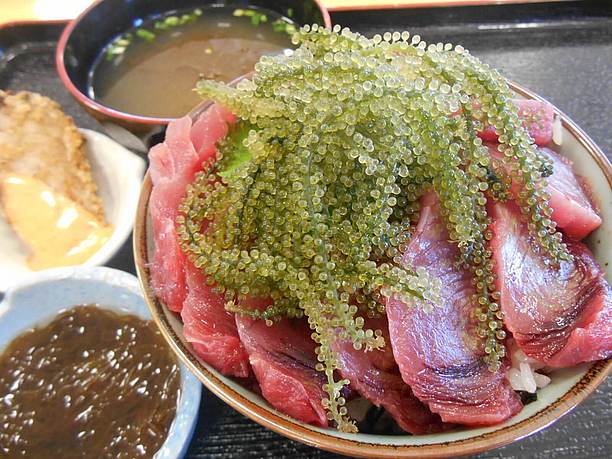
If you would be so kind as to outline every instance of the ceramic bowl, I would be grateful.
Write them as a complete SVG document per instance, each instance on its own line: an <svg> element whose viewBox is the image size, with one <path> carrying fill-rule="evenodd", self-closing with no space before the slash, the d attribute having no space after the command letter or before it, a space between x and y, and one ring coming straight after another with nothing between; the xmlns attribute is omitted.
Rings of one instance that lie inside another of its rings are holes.
<svg viewBox="0 0 612 459"><path fill-rule="evenodd" d="M75 305L91 304L123 314L133 314L144 320L151 320L151 315L142 296L137 278L125 272L104 267L74 267L42 271L26 280L10 288L0 304L0 351L19 335L32 328L45 325L61 312ZM197 420L201 394L201 385L198 379L181 363L180 368L181 381L179 402L176 416L170 428L167 439L155 455L154 459L178 459L183 457L191 439Z"/></svg>
<svg viewBox="0 0 612 459"><path fill-rule="evenodd" d="M248 390L230 378L225 377L195 355L191 346L184 338L180 318L171 312L156 297L151 287L148 260L155 249L151 236L151 225L148 204L152 181L147 173L142 189L134 232L134 250L138 273L147 303L158 326L179 357L211 391L237 410L260 424L292 439L327 450L353 456L399 458L425 458L446 457L477 453L505 445L530 435L546 427L570 411L596 389L612 370L612 361L603 361L555 371L552 375L552 382L548 387L538 390L538 400L526 405L518 415L500 425L484 428L470 428L429 435L408 435L400 436L340 433L332 429L322 429L299 422L275 410L260 396ZM607 270L607 279L612 283L612 270L608 269L612 254L609 249L612 243L612 166L603 153L585 133L564 114L556 110L562 121L562 145L556 150L574 162L576 171L588 179L603 217L603 225L589 237L588 242L598 260ZM510 84L519 97L539 98L534 94L515 84Z"/></svg>
<svg viewBox="0 0 612 459"><path fill-rule="evenodd" d="M106 136L97 132L85 129L80 129L86 140L86 152L105 212L107 221L115 227L111 238L83 265L90 266L103 265L120 249L130 235L133 225L133 216L136 210L145 164L144 160ZM32 272L26 264L28 250L5 220L0 216L0 283L0 292L5 290Z"/></svg>
<svg viewBox="0 0 612 459"><path fill-rule="evenodd" d="M56 52L56 66L62 82L68 90L105 128L111 136L129 148L145 152L148 148L151 137L161 132L171 119L141 116L123 112L107 107L88 96L88 84L89 74L96 60L105 46L117 36L129 29L140 20L172 11L190 9L207 5L234 5L238 8L249 6L262 7L285 14L288 8L293 9L292 18L299 24L319 23L331 28L330 16L319 0L130 0L98 0L68 25L60 37Z"/></svg>

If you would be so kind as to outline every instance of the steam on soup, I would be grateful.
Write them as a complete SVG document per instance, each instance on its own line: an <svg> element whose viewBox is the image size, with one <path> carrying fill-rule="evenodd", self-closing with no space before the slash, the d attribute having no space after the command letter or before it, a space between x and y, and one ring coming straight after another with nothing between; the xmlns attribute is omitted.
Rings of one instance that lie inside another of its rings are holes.
<svg viewBox="0 0 612 459"><path fill-rule="evenodd" d="M237 9L225 6L210 6L183 13L148 19L115 39L103 50L91 72L89 85L90 97L113 109L142 116L172 118L183 116L199 103L200 99L193 90L199 76L228 82L253 70L254 65L262 55L286 52L292 47L290 33L295 27L291 20L269 10L261 9Z"/></svg>

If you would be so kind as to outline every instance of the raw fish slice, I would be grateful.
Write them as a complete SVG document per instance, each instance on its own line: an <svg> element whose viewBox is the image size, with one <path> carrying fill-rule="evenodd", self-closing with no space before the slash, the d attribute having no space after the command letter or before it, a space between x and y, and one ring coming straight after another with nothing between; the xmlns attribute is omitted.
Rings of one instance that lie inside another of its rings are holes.
<svg viewBox="0 0 612 459"><path fill-rule="evenodd" d="M152 148L149 154L151 179L153 183L149 204L156 249L151 260L152 283L157 295L171 311L181 311L186 292L185 274L184 269L186 258L180 248L174 222L178 213L178 207L185 194L186 187L191 181L201 162L190 140L191 121L187 116L169 123L164 142Z"/></svg>
<svg viewBox="0 0 612 459"><path fill-rule="evenodd" d="M172 121L167 128L164 142L153 147L149 153L151 178L154 185L158 183L162 180L174 179L180 177L188 180L196 171L199 167L201 162L196 150L191 142L190 137L192 125L191 119L188 116Z"/></svg>
<svg viewBox="0 0 612 459"><path fill-rule="evenodd" d="M581 240L601 225L602 221L593 206L581 182L574 173L571 161L562 157L550 149L545 148L540 150L553 162L554 174L547 178L548 182L547 192L551 195L549 202L553 211L552 218L566 235L572 239Z"/></svg>
<svg viewBox="0 0 612 459"><path fill-rule="evenodd" d="M203 160L216 155L216 150L215 145L218 140L223 138L227 135L228 125L233 125L236 121L235 116L222 106L215 104L207 110L205 116L200 117L194 124L191 133L191 140L196 150Z"/></svg>
<svg viewBox="0 0 612 459"><path fill-rule="evenodd" d="M197 355L225 375L246 378L249 374L249 367L248 356L239 338L234 315L226 310L223 295L215 291L213 287L205 284L205 278L193 264L187 261L186 266L186 276L188 291L181 313L181 317L184 325L183 332L186 339L192 344Z"/></svg>
<svg viewBox="0 0 612 459"><path fill-rule="evenodd" d="M150 269L152 280L152 285L157 295L170 310L177 312L181 310L186 291L184 268L186 257L181 249L175 227L176 213L171 203L181 202L182 196L173 180L163 178L158 184L153 186L149 202L149 210L151 215L155 245L155 250L151 259Z"/></svg>
<svg viewBox="0 0 612 459"><path fill-rule="evenodd" d="M522 100L516 99L512 101L518 106L519 112L519 116L523 121L523 125L528 129L529 133L537 145L544 146L550 143L552 139L554 115L554 110L551 104L536 100ZM489 126L477 134L484 140L497 142L498 136L493 126Z"/></svg>
<svg viewBox="0 0 612 459"><path fill-rule="evenodd" d="M442 431L443 426L440 417L434 414L421 402L414 396L410 388L402 379L393 355L389 338L388 325L386 318L366 320L366 328L381 329L387 343L384 350L368 352L355 350L351 341L340 341L334 344L334 350L337 354L341 368L340 373L342 377L350 380L350 387L376 406L383 407L396 421L401 428L410 433L417 434L424 434Z"/></svg>
<svg viewBox="0 0 612 459"><path fill-rule="evenodd" d="M152 284L156 294L163 303L173 312L181 312L186 294L186 287L184 271L184 266L188 261L180 247L177 235L174 228L174 223L173 219L160 217L155 220L154 228L155 238L155 250L150 265L150 269Z"/></svg>
<svg viewBox="0 0 612 459"><path fill-rule="evenodd" d="M495 203L492 208L494 237L492 241L492 247L496 264L498 288L501 294L500 302L506 328L511 332L517 344L527 355L550 366L563 367L612 356L612 293L602 270L587 247L581 242L566 242L574 258L573 262L562 262L558 269L547 264L543 256L534 249L526 224L521 221L520 210L512 203Z"/></svg>
<svg viewBox="0 0 612 459"><path fill-rule="evenodd" d="M563 350L547 361L548 365L555 367L569 367L580 361L606 359L612 357L612 288L607 283L603 292L591 301L592 310L598 311L589 317L577 322L576 327L572 332Z"/></svg>
<svg viewBox="0 0 612 459"><path fill-rule="evenodd" d="M475 292L470 274L456 266L458 248L450 242L435 194L431 193L422 198L420 218L416 231L403 257L403 263L414 268L423 267L433 276L437 276L442 283L441 304L432 305L432 312L425 312L418 303L405 304L392 296L387 302L387 313L392 349L403 379L412 389L413 393L435 413L439 414L444 422L457 423L473 426L498 424L520 411L522 404L506 380L504 367L494 373L490 372L483 360L482 345L475 337L474 306L472 299Z"/></svg>
<svg viewBox="0 0 612 459"><path fill-rule="evenodd" d="M184 333L187 340L192 342L197 355L224 374L239 377L247 377L249 373L248 355L240 342L233 315L225 310L222 296L215 292L212 286L206 285L205 279L189 261L181 249L175 225L179 205L185 195L187 186L191 183L197 171L201 169L202 162L214 157L216 153L216 143L228 133L227 122L232 120L227 111L217 106L212 106L192 128L191 118L185 117L169 123L164 142L152 148L149 154L151 175L153 186L149 203L156 249L152 257L151 270L152 284L158 296L170 310L181 313L184 324ZM198 141L197 150L192 141L192 137Z"/></svg>
<svg viewBox="0 0 612 459"><path fill-rule="evenodd" d="M550 159L553 165L553 174L546 178L548 184L545 191L550 195L549 204L553 211L551 217L566 236L576 240L581 240L601 225L601 219L591 202L580 177L574 173L571 161L561 156L548 148L541 148L539 152ZM497 149L497 144L488 145L491 156L503 161L503 156ZM517 186L513 185L513 191L515 195L519 191Z"/></svg>
<svg viewBox="0 0 612 459"><path fill-rule="evenodd" d="M168 126L164 142L153 147L149 153L151 178L153 183L149 204L156 248L151 261L152 284L158 296L171 311L181 311L186 294L185 266L186 258L180 248L174 223L178 214L178 207L185 195L187 186L193 179L197 171L201 169L202 162L216 156L216 143L228 133L227 121L233 119L226 110L215 105L205 112L193 127L191 119L187 116L171 122ZM192 142L192 137L198 139L199 145L197 151Z"/></svg>
<svg viewBox="0 0 612 459"><path fill-rule="evenodd" d="M306 320L283 319L269 327L264 321L251 319L236 314L239 336L249 355L249 359L263 396L274 408L300 421L327 428L328 422L326 413L321 400L327 396L322 387L326 380L322 372L315 371L317 361L315 351L316 344L311 338L311 331Z"/></svg>

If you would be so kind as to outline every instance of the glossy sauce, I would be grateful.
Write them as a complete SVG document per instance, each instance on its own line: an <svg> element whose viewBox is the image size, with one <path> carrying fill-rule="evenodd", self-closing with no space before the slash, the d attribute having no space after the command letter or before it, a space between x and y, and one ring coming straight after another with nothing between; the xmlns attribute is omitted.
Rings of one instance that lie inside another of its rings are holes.
<svg viewBox="0 0 612 459"><path fill-rule="evenodd" d="M76 265L85 262L109 240L113 232L113 227L100 222L94 215L75 202L54 191L43 182L34 178L14 175L4 177L0 183L0 190L3 210L10 223L24 243L29 246L31 252L27 262L29 267L35 271L53 267Z"/></svg>
<svg viewBox="0 0 612 459"><path fill-rule="evenodd" d="M254 65L263 54L275 54L293 47L287 32L274 30L272 23L280 19L280 15L267 10L257 10L266 14L266 21L255 25L245 16L237 17L233 15L235 7L201 7L202 13L195 22L162 30L155 29L153 21L146 21L138 28L153 32L156 36L147 40L139 38L134 28L132 41L121 55L109 61L103 52L90 75L90 96L107 106L128 113L147 116L168 118L184 116L202 100L193 90L200 75L206 78L228 82L253 70Z"/></svg>
<svg viewBox="0 0 612 459"><path fill-rule="evenodd" d="M0 356L0 457L57 458L85 457L108 458L152 457L164 442L175 415L180 385L180 371L173 356L152 322L142 320L132 315L122 315L94 306L78 306L61 314L46 327L29 331L13 340Z"/></svg>

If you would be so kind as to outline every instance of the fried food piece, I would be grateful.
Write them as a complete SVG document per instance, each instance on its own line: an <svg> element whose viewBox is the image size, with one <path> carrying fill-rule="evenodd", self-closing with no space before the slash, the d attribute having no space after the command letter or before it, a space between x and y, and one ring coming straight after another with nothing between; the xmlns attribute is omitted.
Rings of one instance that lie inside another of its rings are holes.
<svg viewBox="0 0 612 459"><path fill-rule="evenodd" d="M98 218L100 222L105 223L104 210L92 174L90 165L85 153L85 140L70 117L64 114L58 103L39 94L25 91L14 93L0 91L0 174L12 174L36 178L46 184L52 189L79 204Z"/></svg>

